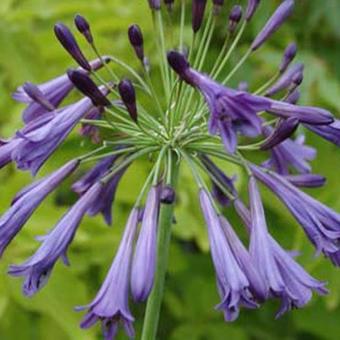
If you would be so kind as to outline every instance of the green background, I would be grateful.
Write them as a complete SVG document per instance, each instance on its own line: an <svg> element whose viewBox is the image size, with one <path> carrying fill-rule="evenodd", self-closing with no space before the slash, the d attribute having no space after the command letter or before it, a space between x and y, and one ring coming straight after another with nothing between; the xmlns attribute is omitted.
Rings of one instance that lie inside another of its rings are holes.
<svg viewBox="0 0 340 340"><path fill-rule="evenodd" d="M239 319L231 324L224 323L222 314L213 309L218 302L214 275L208 251L207 236L197 203L197 190L188 170L182 167L176 211L177 223L174 227L165 297L160 324L159 339L181 340L186 339L208 340L231 339L236 340L259 339L309 339L338 340L340 332L340 273L323 258L313 258L313 250L298 226L279 202L263 189L263 193L270 230L285 248L301 250L299 260L315 277L329 282L330 294L322 298L314 296L306 308L288 313L279 320L273 318L279 303L271 301L255 311L242 311ZM0 340L56 340L101 339L99 326L87 331L79 330L81 314L73 311L74 306L87 304L94 296L113 258L127 214L148 171L148 164L140 162L130 168L119 188L114 208L114 228L106 228L101 217L85 219L69 251L72 266L68 268L58 263L48 284L41 292L31 299L21 296L20 280L8 277L6 271L9 263L19 263L33 252L37 245L34 236L43 234L52 227L65 210L75 199L75 195L70 193L69 186L74 179L69 180L41 206L1 259L0 270ZM113 53L133 64L138 65L127 42L126 29L131 22L139 23L144 30L147 52L153 51L151 19L145 0L126 1L118 0L0 0L0 136L9 137L20 125L20 113L23 107L11 100L11 94L16 87L27 80L38 83L60 74L73 63L54 39L53 24L59 20L70 24L75 13L81 13L90 20L100 50L108 54ZM338 0L297 0L295 15L263 48L251 58L237 75L238 80L247 79L254 89L275 72L283 50L288 43L294 40L299 44L299 60L306 64L302 103L322 106L340 116L340 4ZM319 155L313 165L315 172L327 176L328 182L324 189L311 191L320 200L340 212L339 185L340 152L336 147L307 132L307 141L318 149ZM0 171L0 212L5 212L14 193L30 181L30 175L16 172L14 166L8 166ZM44 175L80 152L86 152L89 146L74 133L40 172ZM261 8L248 29L243 42L233 58L232 64L240 57L279 1L263 1ZM222 40L223 25L228 21L220 19L209 59L215 58ZM136 318L136 334L140 334L144 307L130 305ZM242 230L239 222L231 212L227 211L227 215L238 230ZM239 189L244 193L247 186L240 173ZM236 168L224 168L229 173L238 173ZM83 44L84 50L89 56L90 52ZM229 8L234 1L227 0Z"/></svg>

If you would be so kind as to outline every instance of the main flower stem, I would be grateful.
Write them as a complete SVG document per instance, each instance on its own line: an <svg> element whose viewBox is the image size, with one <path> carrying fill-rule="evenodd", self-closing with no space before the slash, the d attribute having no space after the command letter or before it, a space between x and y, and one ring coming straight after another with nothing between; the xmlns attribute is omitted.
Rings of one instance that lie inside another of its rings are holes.
<svg viewBox="0 0 340 340"><path fill-rule="evenodd" d="M155 340L157 332L160 312L163 297L164 285L168 262L168 257L171 235L171 231L173 216L174 204L162 204L160 210L160 216L158 229L157 252L157 258L155 278L153 288L147 303L144 322L141 340ZM170 173L168 184L174 188L176 186L179 166L176 161L177 157L173 153L171 157L172 159Z"/></svg>

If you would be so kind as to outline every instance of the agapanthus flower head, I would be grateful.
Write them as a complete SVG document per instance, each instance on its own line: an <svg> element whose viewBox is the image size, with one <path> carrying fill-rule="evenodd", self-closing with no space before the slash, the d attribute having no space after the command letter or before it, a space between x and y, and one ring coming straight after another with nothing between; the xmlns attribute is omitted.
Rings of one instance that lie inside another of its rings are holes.
<svg viewBox="0 0 340 340"><path fill-rule="evenodd" d="M231 80L239 70L291 15L295 2L291 0L282 1L242 57L233 59L233 54L260 4L260 0L248 0L244 12L237 3L230 3L229 27L221 14L224 0L191 0L191 31L187 29L186 1L147 0L145 6L150 7L154 26L152 33L143 35L138 24L129 25L127 40L141 63L121 60L115 50L114 56L103 56L95 43L88 20L77 14L74 23L98 59L89 62L68 27L60 23L55 24L55 34L62 45L79 66L56 78L39 85L27 82L14 93L14 99L27 105L23 113L23 124L12 137L0 140L0 168L14 161L20 170L30 170L34 176L71 135L73 145L82 137L88 140L75 146L81 154L58 170L26 187L16 195L9 210L0 218L0 255L42 202L67 177L81 167L71 189L78 194L78 199L46 236L39 238L40 246L34 254L22 264L10 266L10 274L24 277L23 292L33 296L46 282L59 258L68 264L66 253L84 216L103 215L106 223L112 225L112 208L120 181L132 164L143 160L148 172L144 179L144 171L136 174L141 187L130 214L115 258L102 285L93 301L89 305L80 327L87 328L100 321L105 339L115 339L120 324L125 328L127 336L134 337L133 317L129 307L129 293L135 302L148 301L143 339L155 339L172 229L175 204L181 200L179 187L184 177L178 175L182 161L187 164L198 187L201 208L205 220L220 301L217 308L224 313L226 321L236 320L242 307L256 309L268 299L280 299L281 306L277 316L308 303L313 293L326 294L325 284L309 275L291 254L271 235L258 185L262 182L286 205L318 252L322 253L340 267L340 215L301 190L325 185L326 177L312 173L312 162L317 156L316 148L308 144L306 128L336 145L340 144L340 124L329 111L318 107L297 105L308 64L292 63L297 53L296 43L289 44L283 52L281 62L273 70L273 76L255 91L249 79L240 79L234 89ZM243 243L223 212L234 207L245 224L248 237ZM237 192L242 182L249 182L249 209L240 198L246 193ZM73 102L68 96L75 87L78 98ZM222 39L219 55L211 54L215 48ZM234 168L229 163L244 169L234 176ZM146 38L155 39L155 44L144 44ZM71 133L79 124L80 134ZM64 99L70 100L67 105L59 107ZM221 24L226 29L216 34ZM151 51L146 50L151 45L156 47Z"/></svg>

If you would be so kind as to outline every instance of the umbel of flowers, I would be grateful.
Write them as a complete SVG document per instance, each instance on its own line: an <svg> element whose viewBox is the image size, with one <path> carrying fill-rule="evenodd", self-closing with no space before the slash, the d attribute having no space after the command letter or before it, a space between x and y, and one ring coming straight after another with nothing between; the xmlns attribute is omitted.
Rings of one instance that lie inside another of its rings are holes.
<svg viewBox="0 0 340 340"><path fill-rule="evenodd" d="M313 277L271 236L259 190L259 183L268 187L283 203L295 218L318 253L328 257L336 267L340 265L340 215L302 191L303 187L319 187L325 184L325 177L311 173L310 161L316 157L316 149L305 144L304 130L308 129L336 145L340 145L340 122L328 111L320 108L298 105L304 68L303 64L293 62L297 52L295 42L288 45L271 79L255 90L243 80L236 89L229 87L231 79L245 62L274 34L293 12L294 0L283 0L257 35L242 58L234 66L230 58L260 4L260 0L249 0L245 8L218 0L192 0L190 15L186 1L149 1L154 26L156 53L144 51L144 40L141 28L133 23L128 29L128 39L140 66L137 70L114 55L104 56L99 52L87 19L77 14L74 25L94 52L95 58L92 62L84 54L71 30L61 22L54 26L55 36L77 65L58 77L39 85L27 82L14 93L14 99L26 105L22 117L22 127L10 138L0 142L0 168L12 162L22 171L29 170L35 177L53 153L57 152L73 129L80 125L80 136L91 140L95 146L91 152L68 161L60 169L22 189L14 198L9 209L0 217L0 254L4 251L46 197L80 167L93 163L87 173L73 184L71 189L79 195L77 202L63 215L53 229L39 240L41 245L24 263L9 266L9 274L23 278L23 293L31 297L46 284L58 259L68 265L67 252L84 216L102 214L108 224L112 223L112 206L119 183L130 164L140 159L149 159L150 172L132 209L120 244L106 278L92 302L81 308L87 310L80 327L87 328L100 321L105 339L114 339L121 324L130 338L134 336L134 317L129 308L130 298L135 303L147 301L142 339L155 339L164 283L179 168L182 161L188 165L197 184L200 202L207 229L220 300L216 308L223 313L226 321L236 320L242 308L255 309L270 299L278 299L282 303L277 316L308 303L313 293L327 294L326 284ZM245 203L236 190L235 179L215 165L215 158L236 164L242 168L249 183L249 203ZM237 211L249 235L249 245L244 244L221 211L224 206ZM213 66L206 63L218 21L225 22L224 41ZM250 163L243 154L244 150L256 152L264 160L259 164ZM76 103L64 105L63 101L75 88L82 96ZM184 40L184 30L189 15L192 23L192 43ZM164 15L172 17L173 26L164 28ZM171 34L174 39L165 39L176 22L180 27ZM129 77L119 80L116 69L123 70ZM225 19L222 9L227 9L230 14ZM103 80L108 74L110 81Z"/></svg>

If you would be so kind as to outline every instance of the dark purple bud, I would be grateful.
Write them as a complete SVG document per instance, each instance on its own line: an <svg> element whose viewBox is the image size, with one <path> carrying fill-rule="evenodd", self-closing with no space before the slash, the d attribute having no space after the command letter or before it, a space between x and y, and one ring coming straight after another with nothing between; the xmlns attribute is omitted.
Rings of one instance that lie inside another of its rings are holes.
<svg viewBox="0 0 340 340"><path fill-rule="evenodd" d="M162 187L160 199L162 204L170 204L174 203L176 195L175 191L174 190L171 186L167 185L163 187Z"/></svg>
<svg viewBox="0 0 340 340"><path fill-rule="evenodd" d="M149 1L149 5L151 9L156 10L160 10L161 6L161 1L159 0L147 0Z"/></svg>
<svg viewBox="0 0 340 340"><path fill-rule="evenodd" d="M57 38L62 45L66 50L79 65L86 70L91 71L91 67L89 63L83 54L75 38L71 32L68 27L61 23L57 23L54 27L54 31Z"/></svg>
<svg viewBox="0 0 340 340"><path fill-rule="evenodd" d="M212 0L213 4L213 13L214 15L218 15L219 14L221 10L223 5L224 5L224 0Z"/></svg>
<svg viewBox="0 0 340 340"><path fill-rule="evenodd" d="M186 71L188 71L190 67L190 66L185 56L181 53L173 50L173 51L168 52L167 57L168 62L173 69L183 80L187 81Z"/></svg>
<svg viewBox="0 0 340 340"><path fill-rule="evenodd" d="M164 2L170 12L173 8L174 2L174 1L175 0L164 0Z"/></svg>
<svg viewBox="0 0 340 340"><path fill-rule="evenodd" d="M292 13L294 6L294 0L284 0L274 13L261 31L257 36L251 46L251 49L254 51L258 49L269 37L277 31L284 22Z"/></svg>
<svg viewBox="0 0 340 340"><path fill-rule="evenodd" d="M248 21L250 21L258 7L260 3L260 0L248 0L248 3L246 11L245 19Z"/></svg>
<svg viewBox="0 0 340 340"><path fill-rule="evenodd" d="M193 0L192 3L192 28L195 34L198 30L199 30L202 24L204 16L207 0Z"/></svg>
<svg viewBox="0 0 340 340"><path fill-rule="evenodd" d="M68 70L67 73L68 77L77 89L86 96L91 99L92 103L96 106L110 106L111 104L109 100L105 96L98 88L96 84L92 80L90 77L82 72L75 70Z"/></svg>
<svg viewBox="0 0 340 340"><path fill-rule="evenodd" d="M235 30L242 17L242 7L238 5L235 5L231 10L229 17L229 24L228 29L230 33L233 33Z"/></svg>
<svg viewBox="0 0 340 340"><path fill-rule="evenodd" d="M313 174L302 174L300 175L289 175L285 176L285 180L286 179L291 183L298 187L304 187L313 188L320 187L324 185L326 181L326 178L322 176Z"/></svg>
<svg viewBox="0 0 340 340"><path fill-rule="evenodd" d="M281 63L279 70L281 74L285 72L287 69L289 65L295 57L297 53L297 45L294 43L290 43L285 50Z"/></svg>
<svg viewBox="0 0 340 340"><path fill-rule="evenodd" d="M279 124L274 130L272 133L261 146L261 150L267 150L272 148L281 143L288 138L294 133L298 126L299 122L299 120L294 117L291 117L286 120L281 120Z"/></svg>
<svg viewBox="0 0 340 340"><path fill-rule="evenodd" d="M144 58L143 40L143 36L141 30L139 26L135 24L134 24L129 27L128 31L128 35L130 43L134 49L136 54L139 59L143 62Z"/></svg>
<svg viewBox="0 0 340 340"><path fill-rule="evenodd" d="M290 93L285 100L286 102L291 104L295 104L299 101L301 93L300 92L298 89L296 89Z"/></svg>
<svg viewBox="0 0 340 340"><path fill-rule="evenodd" d="M93 38L88 21L82 16L78 14L75 17L74 21L76 26L78 30L85 38L88 42L90 44L94 43L93 42Z"/></svg>
<svg viewBox="0 0 340 340"><path fill-rule="evenodd" d="M23 85L23 89L26 94L35 102L39 104L44 108L49 111L53 111L55 108L54 106L46 97L41 91L38 86L35 85L29 82L27 82Z"/></svg>
<svg viewBox="0 0 340 340"><path fill-rule="evenodd" d="M138 118L136 102L136 96L134 87L130 80L126 79L124 79L119 83L118 88L121 98L127 109L132 120L137 123Z"/></svg>
<svg viewBox="0 0 340 340"><path fill-rule="evenodd" d="M300 85L303 81L304 76L303 75L303 71L300 71L293 75L292 80L293 85L296 85L292 87L296 88L295 87Z"/></svg>

